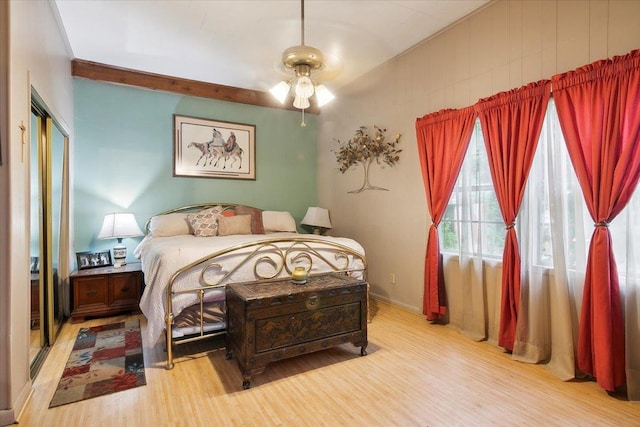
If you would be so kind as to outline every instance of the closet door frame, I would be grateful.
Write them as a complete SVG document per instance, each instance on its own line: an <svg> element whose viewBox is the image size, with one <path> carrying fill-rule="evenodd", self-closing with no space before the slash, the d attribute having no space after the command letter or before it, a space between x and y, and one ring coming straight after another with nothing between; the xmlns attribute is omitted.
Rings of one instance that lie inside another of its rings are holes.
<svg viewBox="0 0 640 427"><path fill-rule="evenodd" d="M68 296L69 257L68 252L68 229L69 217L68 200L69 140L68 136L47 110L46 106L33 90L31 108L36 119L38 171L38 185L40 194L38 210L39 244L39 261L40 332L41 346L40 353L31 362L31 377L34 378L42 364L50 346L54 343L64 322L68 304L63 303ZM62 168L58 171L61 181L59 199L60 212L55 216L52 199L54 186L53 177L54 128L62 135L61 160L63 164L55 166ZM54 237L54 217L59 220L57 238ZM54 260L55 251L58 255L58 260Z"/></svg>

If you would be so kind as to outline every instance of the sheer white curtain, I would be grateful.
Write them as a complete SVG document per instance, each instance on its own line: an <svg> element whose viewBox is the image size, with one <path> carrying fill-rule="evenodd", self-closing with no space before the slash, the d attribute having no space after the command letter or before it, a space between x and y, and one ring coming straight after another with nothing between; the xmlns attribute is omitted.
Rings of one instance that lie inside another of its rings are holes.
<svg viewBox="0 0 640 427"><path fill-rule="evenodd" d="M623 310L625 330L625 334L627 389L628 399L634 401L640 401L640 252L638 247L640 240L640 221L638 217L640 213L640 187L637 187L632 198L624 211L619 214L610 225L610 229L614 246L614 251L620 282L620 288L623 301Z"/></svg>
<svg viewBox="0 0 640 427"><path fill-rule="evenodd" d="M518 231L521 247L523 277L516 343L513 353L513 359L533 363L544 363L559 378L567 380L579 375L575 369L575 353L589 240L594 226L589 215L566 148L553 103L551 100L519 217ZM627 383L630 400L640 400L640 326L638 280L638 267L640 260L634 245L640 238L640 222L634 221L633 214L640 211L640 192L637 188L628 206L610 225L625 312Z"/></svg>
<svg viewBox="0 0 640 427"><path fill-rule="evenodd" d="M520 361L532 363L545 362L550 370L560 378L567 380L575 377L575 353L578 313L576 303L581 301L581 294L577 299L574 293L581 288L583 276L575 273L576 256L584 266L586 252L584 236L580 236L584 208L580 192L557 121L554 105L550 102L521 207L517 229L521 248L522 272L521 296L513 358Z"/></svg>

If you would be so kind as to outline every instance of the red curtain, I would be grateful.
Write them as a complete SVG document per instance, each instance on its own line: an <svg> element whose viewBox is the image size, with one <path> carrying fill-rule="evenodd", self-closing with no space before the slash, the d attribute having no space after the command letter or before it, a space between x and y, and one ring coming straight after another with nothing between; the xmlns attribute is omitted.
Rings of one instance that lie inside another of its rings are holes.
<svg viewBox="0 0 640 427"><path fill-rule="evenodd" d="M632 195L640 177L640 49L625 56L596 62L574 71L552 77L552 83L557 111L568 150L590 213L595 223L588 256L578 341L578 369L596 377L601 387L610 391L625 383L625 356L624 327L617 269L613 253L611 236L607 226L627 204Z"/></svg>
<svg viewBox="0 0 640 427"><path fill-rule="evenodd" d="M423 310L428 320L436 320L447 314L446 299L446 294L442 277L439 242L437 227L443 216L463 162L468 147L476 116L473 106L458 110L450 109L430 114L416 120L417 143L426 195L428 208L431 215L432 224L429 230L425 260Z"/></svg>
<svg viewBox="0 0 640 427"><path fill-rule="evenodd" d="M507 230L503 255L502 288L498 344L508 350L512 350L515 339L519 300L521 275L520 255L517 237L514 228L516 217L520 207L529 173L537 145L550 95L550 82L545 80L481 100L476 105L482 127L492 179L500 208Z"/></svg>

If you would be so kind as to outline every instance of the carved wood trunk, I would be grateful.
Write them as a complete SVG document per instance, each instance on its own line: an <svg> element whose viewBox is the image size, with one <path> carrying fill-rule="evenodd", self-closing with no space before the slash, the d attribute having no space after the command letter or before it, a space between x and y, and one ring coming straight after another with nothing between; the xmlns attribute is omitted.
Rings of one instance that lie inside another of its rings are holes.
<svg viewBox="0 0 640 427"><path fill-rule="evenodd" d="M226 285L227 323L226 349L228 358L235 357L244 379L243 388L249 388L252 376L261 373L270 362L316 351L349 342L361 348L361 354L366 355L367 337L367 282L335 273L309 277L306 284L298 285L287 279L249 283L239 283Z"/></svg>

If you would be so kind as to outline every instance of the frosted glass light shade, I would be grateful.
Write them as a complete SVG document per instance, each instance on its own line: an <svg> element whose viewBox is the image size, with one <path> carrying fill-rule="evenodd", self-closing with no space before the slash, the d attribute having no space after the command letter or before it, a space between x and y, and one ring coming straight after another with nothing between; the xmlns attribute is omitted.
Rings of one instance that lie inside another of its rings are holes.
<svg viewBox="0 0 640 427"><path fill-rule="evenodd" d="M326 209L318 207L309 207L304 217L301 222L302 225L307 225L312 227L315 234L323 234L324 230L332 228L329 216L329 211Z"/></svg>
<svg viewBox="0 0 640 427"><path fill-rule="evenodd" d="M299 109L306 109L310 107L309 98L315 94L318 106L320 107L332 101L335 97L326 86L322 85L315 86L312 80L307 76L301 76L291 82L282 81L268 91L283 105L291 92L295 96L293 106Z"/></svg>
<svg viewBox="0 0 640 427"><path fill-rule="evenodd" d="M298 108L299 109L305 109L310 107L309 99L308 98L300 97L296 96L293 103L294 107Z"/></svg>
<svg viewBox="0 0 640 427"><path fill-rule="evenodd" d="M297 97L308 98L312 96L314 92L314 88L313 83L308 76L300 76L297 80L295 87L295 93Z"/></svg>
<svg viewBox="0 0 640 427"><path fill-rule="evenodd" d="M320 107L328 103L334 99L335 97L324 85L320 85L315 88L316 97L319 108Z"/></svg>
<svg viewBox="0 0 640 427"><path fill-rule="evenodd" d="M290 87L288 83L284 81L279 82L277 85L270 89L270 92L280 103L284 104L289 93L290 89Z"/></svg>

